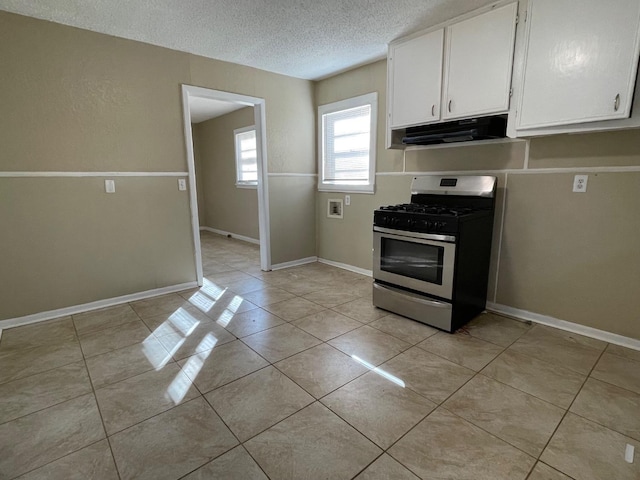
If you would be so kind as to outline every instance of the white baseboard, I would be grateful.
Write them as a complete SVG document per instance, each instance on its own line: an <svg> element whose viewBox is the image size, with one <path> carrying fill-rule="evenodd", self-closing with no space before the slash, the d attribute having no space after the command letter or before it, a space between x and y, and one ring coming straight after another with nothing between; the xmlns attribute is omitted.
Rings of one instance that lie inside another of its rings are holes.
<svg viewBox="0 0 640 480"><path fill-rule="evenodd" d="M314 257L309 257L288 262L277 264L271 266L272 270L278 270L306 264L311 263L318 261L318 257L312 256Z"/></svg>
<svg viewBox="0 0 640 480"><path fill-rule="evenodd" d="M344 269L349 271L367 276L372 277L372 271L364 269L350 265L321 258L318 258L318 262L333 266L339 268Z"/></svg>
<svg viewBox="0 0 640 480"><path fill-rule="evenodd" d="M200 226L200 231L206 231L214 233L225 236L230 236L235 239L241 240L250 243L260 245L260 240L252 238L221 230L212 228L210 227Z"/></svg>
<svg viewBox="0 0 640 480"><path fill-rule="evenodd" d="M172 293L192 288L197 287L197 282L193 281L177 285L165 287L112 298L54 310L4 320L0 320L0 332L4 329L40 322L57 318L81 313L113 306L121 304L140 300L160 295Z"/></svg>
<svg viewBox="0 0 640 480"><path fill-rule="evenodd" d="M487 302L487 310L513 317L519 319L553 327L603 341L636 350L640 350L640 340L620 335L575 323L540 314L503 305L492 302Z"/></svg>

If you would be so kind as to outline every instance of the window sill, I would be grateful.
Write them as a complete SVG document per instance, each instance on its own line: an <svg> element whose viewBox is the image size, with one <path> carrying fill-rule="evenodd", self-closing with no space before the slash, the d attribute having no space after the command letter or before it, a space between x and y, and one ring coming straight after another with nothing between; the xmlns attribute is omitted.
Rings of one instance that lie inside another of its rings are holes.
<svg viewBox="0 0 640 480"><path fill-rule="evenodd" d="M257 184L247 184L237 183L235 184L237 188L248 189L257 189Z"/></svg>
<svg viewBox="0 0 640 480"><path fill-rule="evenodd" d="M323 185L318 185L318 192L325 192L330 193L332 192L336 193L359 194L375 194L375 186L373 185L361 188L355 187L356 186L342 185L331 186Z"/></svg>

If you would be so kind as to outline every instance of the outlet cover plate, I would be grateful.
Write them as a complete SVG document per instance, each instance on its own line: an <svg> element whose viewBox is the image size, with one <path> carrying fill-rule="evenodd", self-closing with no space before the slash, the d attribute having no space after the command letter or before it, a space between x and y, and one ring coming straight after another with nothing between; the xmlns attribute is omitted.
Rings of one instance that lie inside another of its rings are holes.
<svg viewBox="0 0 640 480"><path fill-rule="evenodd" d="M587 191L588 175L575 175L574 177L573 188L573 192L580 193L584 193Z"/></svg>

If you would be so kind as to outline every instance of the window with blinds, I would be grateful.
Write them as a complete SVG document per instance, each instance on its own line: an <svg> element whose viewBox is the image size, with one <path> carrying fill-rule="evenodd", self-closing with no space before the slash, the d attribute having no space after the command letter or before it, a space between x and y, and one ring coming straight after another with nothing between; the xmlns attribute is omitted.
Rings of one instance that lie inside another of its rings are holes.
<svg viewBox="0 0 640 480"><path fill-rule="evenodd" d="M235 143L236 167L237 176L236 181L237 186L257 186L257 157L256 134L255 126L251 126L235 130L234 129Z"/></svg>
<svg viewBox="0 0 640 480"><path fill-rule="evenodd" d="M320 174L319 189L334 191L358 191L373 192L375 173L375 141L377 101L377 93L366 95L322 106L318 108L319 144L319 170Z"/></svg>

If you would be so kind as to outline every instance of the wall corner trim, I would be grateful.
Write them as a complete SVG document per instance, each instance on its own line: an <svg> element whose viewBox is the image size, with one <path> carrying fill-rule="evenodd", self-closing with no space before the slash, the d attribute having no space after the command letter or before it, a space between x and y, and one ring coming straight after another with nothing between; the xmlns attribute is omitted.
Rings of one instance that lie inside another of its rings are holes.
<svg viewBox="0 0 640 480"><path fill-rule="evenodd" d="M314 256L308 257L300 259L287 262L280 263L278 264L272 265L272 270L278 270L292 267L312 263L317 262L318 258Z"/></svg>
<svg viewBox="0 0 640 480"><path fill-rule="evenodd" d="M321 258L318 258L318 262L322 263L347 270L356 273L370 277L374 276L371 270L362 269L362 268L343 263L333 261Z"/></svg>
<svg viewBox="0 0 640 480"><path fill-rule="evenodd" d="M244 241L250 243L260 245L260 240L249 237L213 228L204 226L200 226L200 231L206 231L214 233L225 236L230 236L235 239Z"/></svg>
<svg viewBox="0 0 640 480"><path fill-rule="evenodd" d="M640 351L640 340L605 331L552 317L491 302L487 302L487 310L519 319L553 327L613 344Z"/></svg>
<svg viewBox="0 0 640 480"><path fill-rule="evenodd" d="M14 318L10 319L0 320L0 332L4 329L16 327L40 322L58 318L104 308L157 296L176 292L193 288L198 286L196 281L154 289L136 293L121 296L63 308Z"/></svg>

